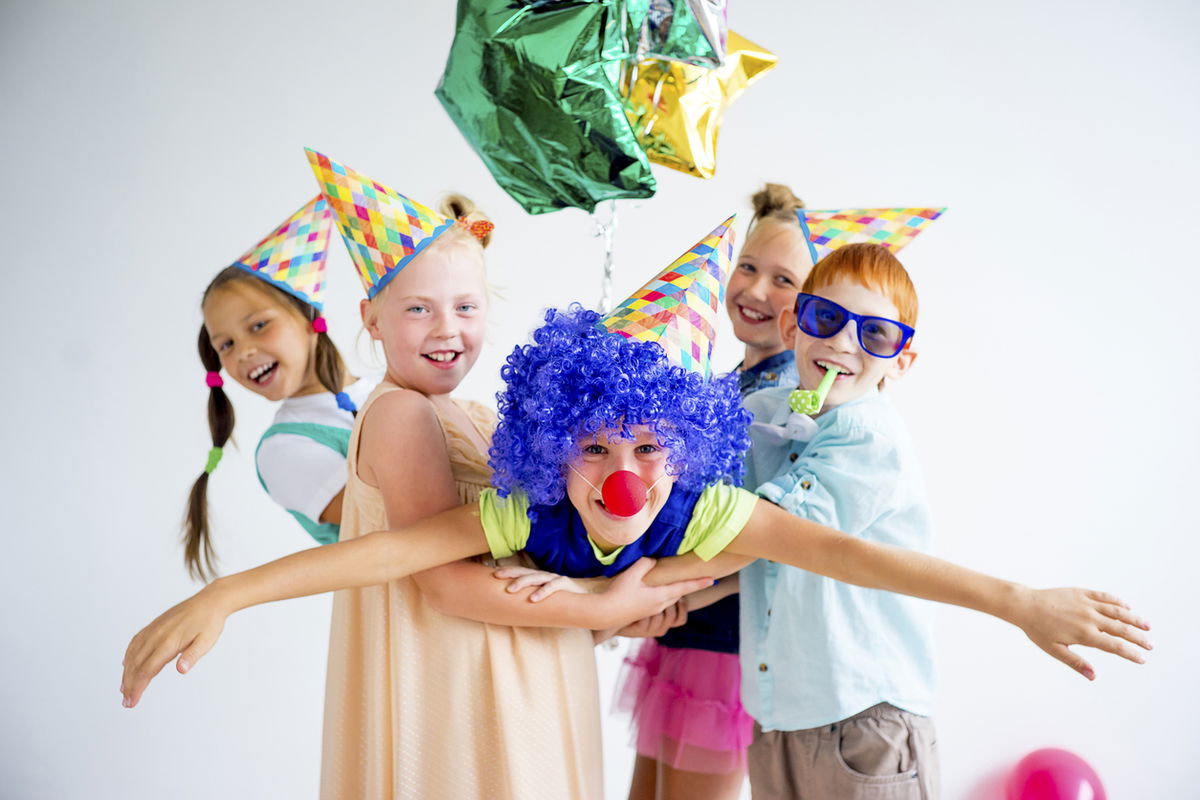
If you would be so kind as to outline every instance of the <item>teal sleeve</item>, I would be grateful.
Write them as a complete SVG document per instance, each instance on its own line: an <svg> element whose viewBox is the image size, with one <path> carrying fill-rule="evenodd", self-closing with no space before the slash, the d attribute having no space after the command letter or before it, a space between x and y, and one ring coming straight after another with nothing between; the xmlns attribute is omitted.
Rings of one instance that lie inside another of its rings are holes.
<svg viewBox="0 0 1200 800"><path fill-rule="evenodd" d="M490 488L483 491L479 498L480 520L493 558L502 558L510 556L524 548L529 538L531 527L528 515L528 498L523 492L513 492L508 498L501 498L495 489Z"/></svg>
<svg viewBox="0 0 1200 800"><path fill-rule="evenodd" d="M697 502L677 554L694 552L703 560L708 561L723 551L736 536L743 530L759 500L755 494L727 484L716 484L705 489Z"/></svg>

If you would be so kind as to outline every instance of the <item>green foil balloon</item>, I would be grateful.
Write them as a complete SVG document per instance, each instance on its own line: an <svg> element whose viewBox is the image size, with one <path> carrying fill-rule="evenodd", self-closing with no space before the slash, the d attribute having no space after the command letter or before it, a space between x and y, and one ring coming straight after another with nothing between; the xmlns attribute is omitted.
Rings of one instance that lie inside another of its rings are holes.
<svg viewBox="0 0 1200 800"><path fill-rule="evenodd" d="M626 56L627 17L619 0L458 0L456 34L442 79L435 93L464 136L486 164L500 186L531 215L576 206L590 212L601 200L652 197L656 187L649 163L626 118L622 98L616 86L620 63Z"/></svg>

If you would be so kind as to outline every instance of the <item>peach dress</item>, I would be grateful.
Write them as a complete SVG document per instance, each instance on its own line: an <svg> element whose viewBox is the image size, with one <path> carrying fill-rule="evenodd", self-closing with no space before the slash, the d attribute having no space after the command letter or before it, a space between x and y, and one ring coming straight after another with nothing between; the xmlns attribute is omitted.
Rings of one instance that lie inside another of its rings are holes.
<svg viewBox="0 0 1200 800"><path fill-rule="evenodd" d="M321 787L322 800L421 799L557 800L602 798L602 772L597 680L590 631L496 626L444 615L429 607L411 577L378 586L340 591L334 597L327 678ZM386 380L372 393L358 415L349 444L348 469L340 537L344 541L387 526L382 493L362 481L357 472L358 441L363 421L377 397L401 387ZM463 432L440 416L460 501L472 503L491 480L486 457ZM459 403L486 441L496 425L493 412L478 403Z"/></svg>

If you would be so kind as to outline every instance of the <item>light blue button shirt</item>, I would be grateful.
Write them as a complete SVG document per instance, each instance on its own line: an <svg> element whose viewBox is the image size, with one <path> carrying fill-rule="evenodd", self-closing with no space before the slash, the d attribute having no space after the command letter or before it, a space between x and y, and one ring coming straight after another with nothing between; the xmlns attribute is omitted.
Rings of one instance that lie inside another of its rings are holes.
<svg viewBox="0 0 1200 800"><path fill-rule="evenodd" d="M929 605L921 600L840 583L793 567L759 560L741 572L741 630L742 702L764 730L802 730L835 723L883 701L920 715L932 714L935 677ZM773 449L778 456L773 475L763 473L763 460L748 464L747 486L760 484L757 493L792 513L866 539L922 551L931 549L931 529L922 477L913 445L897 412L886 398L875 391L820 415L813 439ZM757 392L745 399L756 420L782 426L789 415L786 387Z"/></svg>

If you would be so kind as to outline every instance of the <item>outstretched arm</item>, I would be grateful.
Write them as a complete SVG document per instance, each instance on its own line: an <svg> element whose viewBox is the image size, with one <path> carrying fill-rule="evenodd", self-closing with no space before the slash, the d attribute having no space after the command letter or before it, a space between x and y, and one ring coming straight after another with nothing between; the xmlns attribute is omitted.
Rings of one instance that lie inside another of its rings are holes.
<svg viewBox="0 0 1200 800"><path fill-rule="evenodd" d="M1150 626L1113 595L1084 589L1035 590L905 548L872 543L788 513L764 500L759 500L744 530L727 546L727 552L785 563L850 584L889 591L978 610L1017 625L1044 651L1092 680L1095 672L1085 659L1068 649L1071 644L1081 644L1113 653L1140 664L1145 660L1130 644L1148 650L1152 647L1144 633Z"/></svg>
<svg viewBox="0 0 1200 800"><path fill-rule="evenodd" d="M416 523L400 531L382 531L348 541L302 551L250 570L218 579L193 596L167 611L136 635L127 649L121 686L126 708L136 705L150 680L170 661L178 656L177 670L185 674L215 643L229 614L254 605L342 589L379 584L451 561L488 551L476 505L461 506Z"/></svg>

